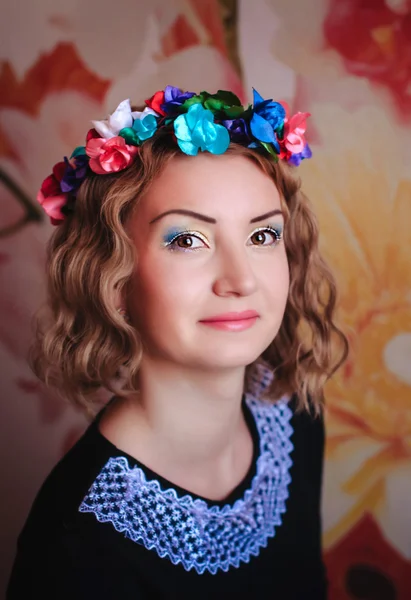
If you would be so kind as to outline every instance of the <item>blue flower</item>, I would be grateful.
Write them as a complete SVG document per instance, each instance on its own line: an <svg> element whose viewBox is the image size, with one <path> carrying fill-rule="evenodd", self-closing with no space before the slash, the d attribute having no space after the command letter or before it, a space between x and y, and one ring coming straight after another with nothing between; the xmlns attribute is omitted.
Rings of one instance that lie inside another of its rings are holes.
<svg viewBox="0 0 411 600"><path fill-rule="evenodd" d="M284 107L280 103L275 102L270 99L264 100L257 91L253 89L254 98L253 99L253 115L250 124L250 128L253 135L256 139L262 142L271 143L280 151L275 131L280 129L283 125L286 114Z"/></svg>
<svg viewBox="0 0 411 600"><path fill-rule="evenodd" d="M287 162L292 165L297 166L299 166L302 160L312 157L312 153L311 149L307 143L306 145L303 149L302 152L294 154L289 158Z"/></svg>
<svg viewBox="0 0 411 600"><path fill-rule="evenodd" d="M156 117L152 114L148 114L141 119L134 120L132 128L135 130L140 141L141 142L147 140L153 136L157 129L157 121Z"/></svg>
<svg viewBox="0 0 411 600"><path fill-rule="evenodd" d="M180 148L184 153L192 156L197 155L199 149L202 151L207 151L214 154L221 154L225 152L229 146L230 140L229 134L227 130L223 125L215 124L212 112L206 109L200 104L194 104L188 109L187 113L177 117L174 122L174 129L178 144Z"/></svg>
<svg viewBox="0 0 411 600"><path fill-rule="evenodd" d="M172 86L166 86L164 93L164 103L160 106L165 113L170 114L178 112L182 104L187 100L195 95L194 93L190 92L182 92L182 90L176 87Z"/></svg>

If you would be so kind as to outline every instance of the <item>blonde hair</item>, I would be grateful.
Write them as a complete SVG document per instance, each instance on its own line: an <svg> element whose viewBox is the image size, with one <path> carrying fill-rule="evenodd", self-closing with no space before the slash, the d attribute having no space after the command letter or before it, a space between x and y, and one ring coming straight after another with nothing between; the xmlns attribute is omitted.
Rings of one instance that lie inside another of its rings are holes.
<svg viewBox="0 0 411 600"><path fill-rule="evenodd" d="M116 308L116 297L127 291L135 265L135 248L127 232L127 224L140 199L171 159L182 154L170 136L160 132L142 145L137 158L129 168L119 173L102 176L90 174L79 190L74 211L55 231L48 243L46 264L48 296L47 306L35 316L35 339L30 352L30 365L40 380L57 389L68 399L92 414L97 390L106 389L122 397L138 388L138 375L142 354L142 345L138 331L122 318ZM267 394L273 401L286 394L297 393L299 409L313 407L318 414L322 405L324 384L346 358L348 349L346 337L334 322L336 299L336 283L318 250L318 229L316 219L292 169L281 161L276 163L268 156L232 143L226 153L245 156L256 163L275 183L282 199L285 216L284 241L290 268L290 289L283 321L277 336L261 357L273 369L274 377ZM250 370L246 370L246 387Z"/></svg>

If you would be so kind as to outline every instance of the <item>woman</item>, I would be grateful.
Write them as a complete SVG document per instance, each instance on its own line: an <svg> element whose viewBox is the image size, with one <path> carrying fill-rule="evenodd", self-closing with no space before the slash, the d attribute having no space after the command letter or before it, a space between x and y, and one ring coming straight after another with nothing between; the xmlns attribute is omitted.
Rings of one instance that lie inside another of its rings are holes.
<svg viewBox="0 0 411 600"><path fill-rule="evenodd" d="M147 101L144 111L133 111L125 100L107 120L93 122L85 147L76 148L70 160L57 164L43 184L38 199L56 227L48 252L49 320L40 321L32 362L36 375L93 414L95 392L104 387L113 393L111 401L93 420L88 430L53 470L41 488L20 536L7 596L11 600L32 594L56 598L240 598L325 599L326 579L321 552L320 502L324 436L322 413L324 383L347 356L347 340L333 322L336 293L334 281L319 254L317 224L292 169L312 153L304 140L306 112L289 117L285 106L254 93L254 105L245 109L231 92L192 94L170 86Z"/></svg>

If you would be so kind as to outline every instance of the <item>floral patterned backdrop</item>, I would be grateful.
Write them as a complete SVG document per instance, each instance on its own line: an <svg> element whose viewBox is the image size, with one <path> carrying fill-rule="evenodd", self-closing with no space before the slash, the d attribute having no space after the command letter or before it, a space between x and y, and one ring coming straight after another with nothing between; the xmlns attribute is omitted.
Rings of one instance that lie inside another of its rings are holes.
<svg viewBox="0 0 411 600"><path fill-rule="evenodd" d="M349 362L327 387L327 455L323 503L325 556L329 573L331 600L362 599L405 600L411 597L411 229L411 9L410 0L254 0L118 0L114 5L103 0L64 0L26 2L23 10L15 0L5 0L0 25L0 205L0 342L2 385L1 419L2 479L2 505L1 586L5 584L14 552L16 537L42 478L85 429L85 418L38 384L24 361L31 334L31 315L44 299L44 246L51 229L34 201L37 188L56 160L69 152L82 140L90 119L105 115L130 94L137 103L169 83L191 90L229 88L248 101L252 85L265 97L286 100L296 110L311 111L309 142L316 156L300 168L305 187L321 220L323 250L336 272L341 290L341 316L353 343Z"/></svg>

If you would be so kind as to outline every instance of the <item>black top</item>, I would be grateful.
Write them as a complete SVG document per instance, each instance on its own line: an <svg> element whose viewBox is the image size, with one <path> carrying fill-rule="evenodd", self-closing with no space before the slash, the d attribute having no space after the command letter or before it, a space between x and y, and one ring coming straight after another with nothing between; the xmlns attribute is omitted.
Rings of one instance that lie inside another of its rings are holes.
<svg viewBox="0 0 411 600"><path fill-rule="evenodd" d="M7 600L25 600L32 597L66 600L100 599L123 600L190 598L271 598L281 600L324 600L326 596L326 577L321 552L320 502L324 443L323 419L311 417L307 412L295 414L295 400L269 405L247 395L243 402L243 410L254 441L254 457L248 474L232 493L222 502L206 500L176 486L117 448L99 432L100 413L81 438L52 471L39 491L18 541L18 549L7 592Z"/></svg>

